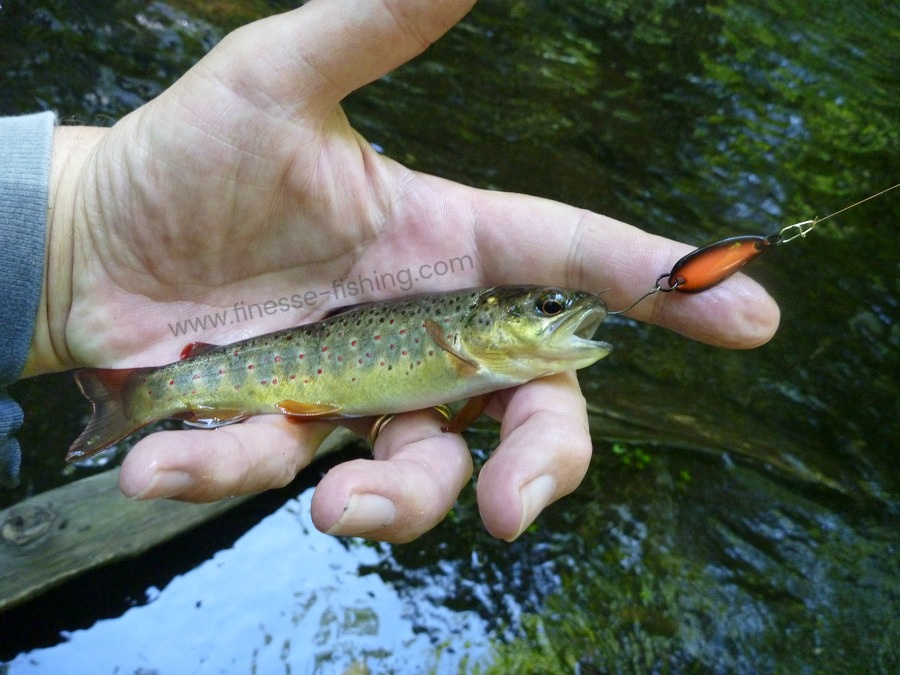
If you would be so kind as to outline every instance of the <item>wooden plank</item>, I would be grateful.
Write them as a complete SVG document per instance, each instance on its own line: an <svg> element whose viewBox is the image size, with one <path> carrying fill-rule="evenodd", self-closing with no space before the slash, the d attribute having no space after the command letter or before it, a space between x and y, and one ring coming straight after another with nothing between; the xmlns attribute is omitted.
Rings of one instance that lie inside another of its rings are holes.
<svg viewBox="0 0 900 675"><path fill-rule="evenodd" d="M190 504L166 500L136 502L124 497L118 488L118 468L34 496L0 512L0 612L25 601L88 570L104 564L138 555L233 508L251 497L240 497L208 504ZM357 440L347 429L338 428L323 444L317 456L332 452Z"/></svg>

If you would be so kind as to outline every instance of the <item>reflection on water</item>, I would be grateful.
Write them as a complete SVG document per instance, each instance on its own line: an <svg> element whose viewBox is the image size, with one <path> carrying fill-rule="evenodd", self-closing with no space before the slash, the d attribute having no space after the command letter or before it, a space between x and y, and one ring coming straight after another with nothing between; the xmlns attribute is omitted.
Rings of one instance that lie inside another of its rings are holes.
<svg viewBox="0 0 900 675"><path fill-rule="evenodd" d="M187 575L173 579L163 590L148 588L145 600L115 619L100 621L86 630L71 631L59 647L35 651L12 662L10 673L81 673L146 672L179 673L201 668L209 672L348 672L364 663L375 672L402 671L410 661L439 672L454 672L465 663L474 664L488 647L483 622L474 612L447 609L429 602L430 589L410 589L406 598L374 573L359 574L361 564L374 568L380 559L377 549L352 541L349 552L342 541L316 531L309 516L311 489L266 518L228 549L220 552ZM418 629L422 619L444 631L444 639L467 645L467 650L435 650L430 634ZM416 612L427 607L428 615L421 617ZM111 645L128 645L119 650Z"/></svg>
<svg viewBox="0 0 900 675"><path fill-rule="evenodd" d="M897 196L888 195L822 224L814 233L759 260L749 272L766 283L783 308L782 329L770 345L751 352L723 352L620 319L605 328L617 351L583 375L597 439L593 469L576 495L554 506L535 529L514 545L498 544L482 532L470 492L441 527L409 546L363 548L356 565L390 584L419 616L416 626L436 650L483 653L428 614L437 605L482 617L500 670L629 672L707 670L722 672L894 672L898 671L896 475L898 312ZM900 29L900 7L890 3L744 1L708 6L674 0L605 3L488 1L419 60L349 98L347 112L362 133L409 166L475 185L528 192L574 203L697 244L729 235L771 233L793 222L821 216L898 182L900 59L893 40ZM64 115L95 123L112 121L161 89L215 42L222 28L292 3L209 3L45 2L0 11L1 113L56 107ZM58 413L24 382L30 430L23 435L31 466L43 463L48 471L28 475L23 490L42 488L60 469L45 444L60 446L80 428L79 412ZM491 447L496 438L489 432L471 436L475 447ZM380 617L394 610L379 600L370 605ZM211 642L198 646L198 659L220 648ZM123 644L118 662L129 665L132 652ZM280 605L259 604L275 621ZM298 627L292 640L311 639Z"/></svg>

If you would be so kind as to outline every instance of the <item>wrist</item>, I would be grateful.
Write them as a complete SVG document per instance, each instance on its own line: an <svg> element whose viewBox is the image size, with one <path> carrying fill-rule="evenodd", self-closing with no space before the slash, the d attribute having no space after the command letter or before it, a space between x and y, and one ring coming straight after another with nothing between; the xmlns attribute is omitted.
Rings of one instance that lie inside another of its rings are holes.
<svg viewBox="0 0 900 675"><path fill-rule="evenodd" d="M33 336L22 377L63 370L77 365L69 352L66 340L66 327L72 303L73 279L77 272L75 242L75 234L79 204L79 187L92 152L107 130L100 127L57 127L54 131L45 240L44 277Z"/></svg>

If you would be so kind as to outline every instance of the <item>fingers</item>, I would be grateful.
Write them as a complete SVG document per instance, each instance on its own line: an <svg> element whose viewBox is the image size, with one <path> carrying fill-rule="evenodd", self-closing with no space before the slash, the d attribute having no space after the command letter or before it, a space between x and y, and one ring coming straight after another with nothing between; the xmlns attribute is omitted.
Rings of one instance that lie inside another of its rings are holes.
<svg viewBox="0 0 900 675"><path fill-rule="evenodd" d="M344 463L331 470L318 485L312 503L313 520L320 529L331 534L360 536L392 542L408 542L435 526L451 508L472 473L471 457L461 436L440 431L446 420L431 409L402 415L383 427L375 446L375 460L357 460ZM295 424L279 415L266 415L214 430L162 431L142 439L125 458L120 475L120 489L133 499L171 498L194 502L206 502L283 486L314 458L316 449L333 427L323 423Z"/></svg>
<svg viewBox="0 0 900 675"><path fill-rule="evenodd" d="M436 525L448 512L471 475L472 465L468 450L461 436L440 431L445 420L431 409L399 416L382 428L375 445L375 460L357 460L336 466L321 481L312 500L312 518L318 528L330 534L359 536L398 543L410 541ZM485 526L495 536L508 540L516 539L548 504L573 491L581 481L590 463L592 447L584 402L574 373L562 373L496 394L489 410L502 419L501 443L480 472L477 489L478 503Z"/></svg>
<svg viewBox="0 0 900 675"><path fill-rule="evenodd" d="M374 449L376 459L351 461L339 465L329 471L316 488L311 506L313 522L319 529L330 534L359 536L397 543L410 541L436 525L452 507L459 493L472 474L472 463L467 447L460 435L441 432L441 426L447 422L432 409L399 416L381 428Z"/></svg>
<svg viewBox="0 0 900 675"><path fill-rule="evenodd" d="M669 271L675 262L694 247L650 234L619 221L552 201L521 195L473 189L422 175L421 182L443 198L430 200L445 210L456 211L458 220L451 225L458 231L462 221L472 229L472 249L477 251L481 268L486 271L485 283L548 283L598 292L609 289L603 296L611 310L625 308L653 286L658 276ZM767 342L778 328L779 312L777 305L761 286L745 275L738 274L716 287L701 294L658 293L635 306L628 316L662 325L693 339L728 348L751 348Z"/></svg>
<svg viewBox="0 0 900 675"><path fill-rule="evenodd" d="M503 410L488 409L493 413L502 413L501 442L479 474L477 489L479 508L486 527L494 536L510 541L521 535L547 505L573 491L583 479L590 463L592 448L584 401L574 373L570 372L539 379L498 395Z"/></svg>
<svg viewBox="0 0 900 675"><path fill-rule="evenodd" d="M441 431L446 420L432 409L397 416L381 430L375 445L375 460L353 460L333 467L316 488L312 504L312 520L321 531L337 535L359 536L397 543L408 542L435 526L452 507L472 473L472 460L462 436ZM563 373L499 393L492 404L492 412L503 417L500 445L482 469L478 483L478 503L486 528L496 536L510 541L519 536L548 504L576 489L590 462L591 446L584 404L574 373ZM203 503L285 485L314 457L316 449L333 427L323 423L295 424L281 416L267 415L215 430L164 431L149 436L137 443L122 465L119 488L133 499L171 498Z"/></svg>
<svg viewBox="0 0 900 675"><path fill-rule="evenodd" d="M427 0L313 0L299 9L262 20L238 30L227 38L229 65L246 87L253 89L263 86L274 103L289 106L293 105L332 107L352 91L378 78L419 54L448 30L472 7L473 0L434 2ZM243 54L246 59L237 64L236 54Z"/></svg>
<svg viewBox="0 0 900 675"><path fill-rule="evenodd" d="M280 415L265 415L252 418L243 423L211 430L162 431L151 435L138 442L124 460L120 475L120 488L126 496L136 499L171 498L194 502L209 502L233 496L257 493L266 489L284 486L312 460L318 447L334 426L321 423L295 424Z"/></svg>

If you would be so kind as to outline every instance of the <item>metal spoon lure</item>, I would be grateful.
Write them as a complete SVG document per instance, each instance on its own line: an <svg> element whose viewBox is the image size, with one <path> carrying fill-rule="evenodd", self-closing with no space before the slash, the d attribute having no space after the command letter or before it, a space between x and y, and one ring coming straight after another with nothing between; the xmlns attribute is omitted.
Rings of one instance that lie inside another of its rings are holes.
<svg viewBox="0 0 900 675"><path fill-rule="evenodd" d="M694 250L677 261L670 271L659 275L653 288L624 309L610 312L608 314L623 314L654 293L676 291L686 293L699 293L713 287L739 271L742 267L773 247L804 237L812 231L816 225L843 212L886 193L900 186L900 183L821 218L816 218L789 225L772 235L745 235L726 238Z"/></svg>

